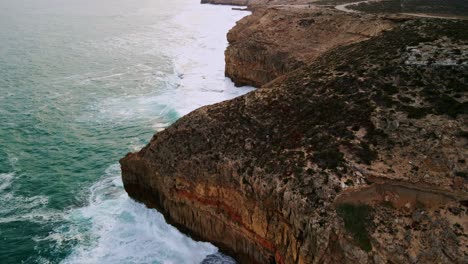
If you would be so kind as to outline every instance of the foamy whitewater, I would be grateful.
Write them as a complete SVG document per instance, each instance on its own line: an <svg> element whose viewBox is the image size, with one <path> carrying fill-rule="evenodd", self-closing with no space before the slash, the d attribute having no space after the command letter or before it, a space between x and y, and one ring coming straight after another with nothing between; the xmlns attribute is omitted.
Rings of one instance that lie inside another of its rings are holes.
<svg viewBox="0 0 468 264"><path fill-rule="evenodd" d="M248 12L232 11L228 6L200 5L198 0L136 0L70 0L66 2L58 0L5 0L0 3L0 125L0 263L235 263L232 259L219 253L216 247L208 243L194 241L166 223L160 213L130 199L123 188L118 160L130 151L136 151L145 145L154 133L162 130L182 116L199 107L233 98L251 91L251 87L236 88L230 80L224 77L224 51L227 45L226 32Z"/></svg>

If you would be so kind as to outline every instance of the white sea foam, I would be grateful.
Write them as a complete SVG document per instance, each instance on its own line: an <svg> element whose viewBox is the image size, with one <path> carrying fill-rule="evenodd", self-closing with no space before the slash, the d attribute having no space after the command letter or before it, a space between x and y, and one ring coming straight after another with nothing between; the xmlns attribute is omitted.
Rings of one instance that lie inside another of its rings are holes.
<svg viewBox="0 0 468 264"><path fill-rule="evenodd" d="M221 6L201 5L197 4L190 7L164 25L165 29L158 28L157 32L168 30L167 34L161 34L156 37L144 32L139 35L123 36L121 40L113 39L108 43L119 48L125 47L127 41L137 41L144 42L149 46L171 46L165 49L165 55L173 66L173 73L158 70L157 64L151 67L147 65L139 66L137 70L145 66L144 71L151 74L151 78L136 79L136 84L142 86L145 92L138 94L130 93L126 96L118 95L106 99L90 107L94 116L85 116L86 120L105 120L117 122L139 119L155 120L155 123L168 123L173 122L175 118L182 116L200 107L231 99L253 90L253 87L235 87L232 81L224 76L224 52L227 46L226 33L236 22L249 13L244 11L233 11L230 6ZM102 72L91 78L95 80L105 78L112 78L116 77L108 72ZM157 126L156 131L162 130L164 127ZM155 53L160 51L156 50L149 53ZM86 80L91 80L89 75Z"/></svg>
<svg viewBox="0 0 468 264"><path fill-rule="evenodd" d="M14 173L2 173L4 174L0 174L0 192L1 192L7 188L10 187L11 184L14 176Z"/></svg>
<svg viewBox="0 0 468 264"><path fill-rule="evenodd" d="M251 87L235 87L232 81L228 78L224 77L224 52L228 44L226 38L226 33L230 28L234 26L236 21L249 13L246 12L232 11L230 6L197 5L192 9L182 13L174 18L174 23L180 27L180 30L172 34L175 43L180 43L171 50L174 60L175 74L180 77L178 84L178 88L160 96L159 100L165 101L181 115L184 115L202 106L212 104L239 96L254 89ZM190 41L177 41L186 38L190 38Z"/></svg>
<svg viewBox="0 0 468 264"><path fill-rule="evenodd" d="M76 239L80 242L73 252L63 263L175 263L179 264L188 263L199 263L208 255L217 252L217 248L208 243L196 242L182 234L176 229L165 222L163 216L155 210L149 209L143 205L135 202L128 197L124 190L120 175L120 167L116 164L108 168L103 179L92 186L90 192L89 204L85 207L72 210L67 218L71 222L63 233L59 231L47 237L60 242ZM88 225L89 230L84 232ZM85 234L89 234L88 238Z"/></svg>
<svg viewBox="0 0 468 264"><path fill-rule="evenodd" d="M97 122L127 123L134 120L146 120L157 131L161 131L177 118L199 107L230 99L251 91L252 87L235 88L230 79L224 77L224 51L227 45L225 35L237 20L249 13L232 11L230 6L197 5L191 6L164 26L168 32L164 35L163 44L153 39L157 37L150 34L128 36L110 40L108 44L120 49L130 42L147 41L145 45L158 47L145 52L153 53L162 46L169 46L167 56L172 59L173 72L163 71L156 67L144 69L151 72L151 77L136 81L144 88L141 93L116 94L112 97L93 103L81 118L86 121ZM200 263L206 256L217 252L217 248L208 243L195 242L165 222L161 214L130 199L123 188L119 167L117 163L108 169L102 179L91 187L87 206L71 210L66 218L67 224L57 229L45 239L57 240L57 244L72 241L78 242L72 253L62 263L178 263ZM117 78L123 75L114 75L110 72L102 72L95 75L69 77L81 81ZM141 141L137 138L130 138L129 148L133 151L142 146ZM208 260L208 263L222 263L223 257L219 255ZM226 263L233 263L231 259L225 258Z"/></svg>
<svg viewBox="0 0 468 264"><path fill-rule="evenodd" d="M42 223L55 220L61 218L62 213L48 209L45 209L49 201L48 197L40 195L36 196L28 197L17 195L14 191L10 190L15 180L16 174L14 173L4 173L0 175L0 204L3 204L0 208L0 215L8 215L5 217L0 218L0 223L5 223L21 221L25 221ZM25 213L18 213L23 212Z"/></svg>
<svg viewBox="0 0 468 264"><path fill-rule="evenodd" d="M62 221L64 218L64 212L62 211L56 211L49 209L37 209L25 214L17 215L6 217L0 218L0 223L21 222L32 222L40 224ZM21 208L24 209L26 208Z"/></svg>

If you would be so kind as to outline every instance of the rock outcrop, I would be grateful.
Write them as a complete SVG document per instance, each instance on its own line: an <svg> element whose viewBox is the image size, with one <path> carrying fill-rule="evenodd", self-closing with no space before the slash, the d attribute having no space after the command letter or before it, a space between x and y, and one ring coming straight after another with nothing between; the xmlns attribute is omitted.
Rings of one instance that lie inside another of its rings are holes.
<svg viewBox="0 0 468 264"><path fill-rule="evenodd" d="M267 8L257 8L253 14L239 21L235 27L229 31L228 36L229 45L225 53L226 68L225 72L238 86L247 85L259 87L286 73L311 63L315 59L327 51L336 47L362 41L377 35L383 31L390 30L394 25L393 21L376 16L350 14L342 12L334 12L307 6L299 8L288 6L280 6Z"/></svg>
<svg viewBox="0 0 468 264"><path fill-rule="evenodd" d="M201 108L185 116L165 130L156 134L148 145L136 153L129 153L121 162L124 186L130 196L163 213L168 221L195 238L210 241L242 263L466 263L468 254L467 217L468 196L466 155L467 135L468 37L466 33L468 21L428 20L413 20L397 25L391 30L371 38L367 34L358 42L330 50L315 57L313 62L269 83L266 87L232 100ZM330 24L336 23L332 16L325 12Z"/></svg>

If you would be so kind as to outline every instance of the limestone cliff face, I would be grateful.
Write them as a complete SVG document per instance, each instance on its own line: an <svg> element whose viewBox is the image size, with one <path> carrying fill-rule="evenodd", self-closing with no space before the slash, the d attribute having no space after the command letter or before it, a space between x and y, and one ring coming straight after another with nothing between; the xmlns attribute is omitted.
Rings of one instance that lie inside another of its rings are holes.
<svg viewBox="0 0 468 264"><path fill-rule="evenodd" d="M467 254L467 178L466 174L468 53L467 21L417 20L407 22L379 36L332 50L316 58L314 62L268 84L268 89L259 89L236 99L201 108L187 115L165 130L156 134L148 145L138 152L129 154L121 160L124 186L130 196L162 212L168 221L196 238L211 242L243 263L465 263Z"/></svg>
<svg viewBox="0 0 468 264"><path fill-rule="evenodd" d="M268 8L257 8L252 15L246 17L237 23L235 27L229 31L228 36L229 46L225 53L226 68L224 73L238 85L251 85L259 87L286 73L311 63L314 59L332 48L365 40L393 27L393 22L374 16L367 16L333 12L321 9L312 8L295 8L288 5Z"/></svg>

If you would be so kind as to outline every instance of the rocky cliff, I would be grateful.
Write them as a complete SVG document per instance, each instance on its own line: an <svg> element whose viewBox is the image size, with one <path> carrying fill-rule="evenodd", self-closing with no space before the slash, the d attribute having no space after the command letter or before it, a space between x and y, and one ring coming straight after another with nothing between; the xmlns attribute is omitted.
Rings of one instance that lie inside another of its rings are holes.
<svg viewBox="0 0 468 264"><path fill-rule="evenodd" d="M308 64L325 52L335 47L365 40L393 27L394 23L387 19L376 16L349 14L342 12L334 12L313 7L299 5L297 6L279 6L267 8L256 8L254 13L239 21L235 27L229 31L228 36L229 45L225 53L226 68L225 73L238 85L251 85L259 87L288 72Z"/></svg>
<svg viewBox="0 0 468 264"><path fill-rule="evenodd" d="M468 222L467 167L466 162L467 122L468 50L468 21L430 20L423 19L390 25L393 29L371 38L366 34L360 41L321 53L309 64L269 83L266 89L259 89L236 99L201 108L187 115L165 130L156 134L148 145L138 152L129 154L121 160L124 185L130 196L163 213L168 221L195 238L210 241L243 263L466 263L468 254L467 230ZM302 28L294 16L292 27ZM326 13L308 19L320 21ZM329 24L338 23L330 15ZM379 25L390 23L376 20Z"/></svg>
<svg viewBox="0 0 468 264"><path fill-rule="evenodd" d="M281 5L302 4L307 4L311 1L303 0L201 0L202 5L203 4L211 4L232 5L237 5L253 7L257 6L272 5Z"/></svg>

